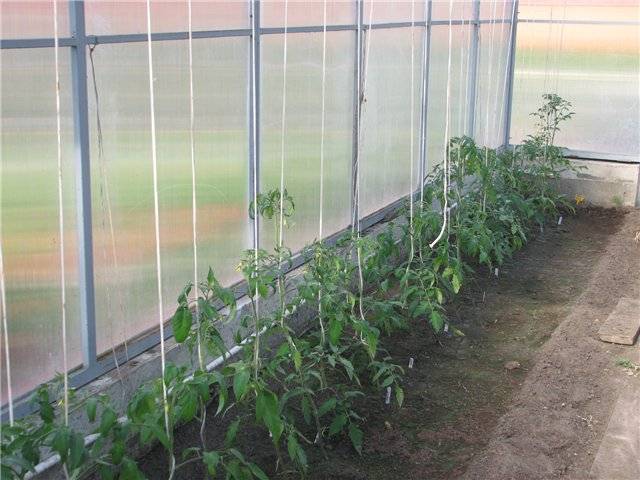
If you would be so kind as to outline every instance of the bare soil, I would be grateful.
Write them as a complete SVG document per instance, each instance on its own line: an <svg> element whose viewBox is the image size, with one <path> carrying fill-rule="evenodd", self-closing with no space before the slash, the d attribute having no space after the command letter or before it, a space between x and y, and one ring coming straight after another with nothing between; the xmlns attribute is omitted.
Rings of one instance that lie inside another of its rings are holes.
<svg viewBox="0 0 640 480"><path fill-rule="evenodd" d="M368 397L360 407L366 419L363 455L358 457L346 438L329 445L327 459L310 449L310 479L374 480L381 479L489 479L588 478L588 472L622 382L640 381L627 375L614 361L629 354L631 348L600 343L595 333L621 296L640 296L640 245L632 239L640 228L640 211L585 209L540 233L497 273L482 271L465 286L459 299L448 308L449 320L465 333L465 337L434 338L425 322L415 322L409 329L383 341L395 362L406 367L411 357L415 366L406 370L404 407L387 406L378 394ZM275 458L267 436L257 431L243 434L241 449L275 478L298 478L294 473L274 470ZM166 478L167 458L159 447L154 449L141 460L141 467L150 479ZM199 425L187 425L176 434L178 448L198 444ZM179 470L175 478L206 478L201 466L194 464ZM207 433L213 444L221 425L211 421Z"/></svg>

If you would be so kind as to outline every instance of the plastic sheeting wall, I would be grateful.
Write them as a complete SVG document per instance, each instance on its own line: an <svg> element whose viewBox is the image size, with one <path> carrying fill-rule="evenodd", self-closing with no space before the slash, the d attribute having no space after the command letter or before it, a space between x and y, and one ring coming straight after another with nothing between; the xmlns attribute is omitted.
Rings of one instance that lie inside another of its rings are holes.
<svg viewBox="0 0 640 480"><path fill-rule="evenodd" d="M433 1L430 41L424 52L428 7L416 0L411 28L411 1L361 2L340 0L327 2L328 24L342 26L327 33L325 150L323 232L326 236L346 228L352 223L357 5L363 10L362 52L370 46L361 123L360 190L360 219L403 197L419 185L422 120L426 116L426 171L443 161L446 108L450 109L449 136L468 134L469 118L475 110L476 140L496 146L502 128L496 113L503 103L510 26L511 2L482 2L482 25L473 22L474 2L453 2L451 53L448 46L449 1ZM115 347L132 346L157 326L156 274L145 1L85 2L87 40L98 39L97 47L84 49L87 67L90 204L95 302L96 357L88 359L92 368ZM53 28L51 2L13 1L0 3L1 40L50 39L43 48L2 47L1 234L7 290L8 333L13 371L13 393L17 398L62 369L58 243ZM209 38L194 38L195 145L199 269L202 277L210 265L227 285L240 280L236 267L242 250L252 247L253 224L247 215L251 194L250 66L251 46L249 2L193 1L194 31L237 30ZM193 277L188 44L185 36L153 42L155 83L162 274L166 316L172 312L178 292ZM315 31L288 32L284 166L285 186L296 201L296 213L284 239L294 252L318 237L320 170L323 1L289 1L288 27L313 27ZM77 99L72 80L69 3L60 1L61 70L67 294L70 365L83 367L81 324L91 320L80 317L77 214L79 173L75 150L73 105ZM262 28L259 61L259 187L262 191L280 186L283 83L283 38L284 14L283 1L261 1L260 6ZM152 2L153 33L186 32L188 23L186 2ZM423 59L430 59L426 111L422 112ZM272 225L263 225L260 234L261 247L270 248L274 243ZM478 40L477 71L471 61L475 28ZM6 402L6 374L2 349L2 403ZM446 99L448 53L451 57L450 99ZM138 34L121 40L103 36ZM485 129L487 107L490 114L489 130ZM411 104L411 74L415 93ZM410 127L413 121L413 158ZM475 87L477 98L468 96Z"/></svg>
<svg viewBox="0 0 640 480"><path fill-rule="evenodd" d="M575 116L561 131L557 137L557 143L570 149L637 158L640 153L640 5L636 0L586 1L568 0L525 0L520 2L520 12L518 24L511 137L512 143L520 142L533 126L533 119L528 115L539 107L542 93L556 93L572 103Z"/></svg>

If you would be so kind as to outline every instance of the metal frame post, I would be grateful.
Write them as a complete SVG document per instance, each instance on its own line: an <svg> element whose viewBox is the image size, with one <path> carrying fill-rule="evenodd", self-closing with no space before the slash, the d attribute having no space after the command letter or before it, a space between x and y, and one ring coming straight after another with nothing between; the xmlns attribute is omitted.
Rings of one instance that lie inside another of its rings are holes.
<svg viewBox="0 0 640 480"><path fill-rule="evenodd" d="M475 131L475 116L476 96L479 59L479 42L480 20L480 0L473 0L473 28L471 33L472 39L470 51L469 65L470 71L469 78L467 103L469 107L466 131L466 135L474 139Z"/></svg>
<svg viewBox="0 0 640 480"><path fill-rule="evenodd" d="M514 4L512 11L511 25L510 50L508 60L509 63L507 73L508 77L506 81L507 83L507 89L505 93L505 97L503 106L504 110L504 129L503 146L506 147L510 144L510 137L511 127L513 91L515 74L515 61L517 38L518 12L519 4L519 0L514 0Z"/></svg>
<svg viewBox="0 0 640 480"><path fill-rule="evenodd" d="M421 118L421 125L420 164L420 189L423 189L427 168L427 136L428 114L429 97L428 93L429 84L430 62L432 18L432 0L425 0L426 6L426 18L423 48L423 68L424 76L422 85Z"/></svg>
<svg viewBox="0 0 640 480"><path fill-rule="evenodd" d="M74 150L75 154L78 248L79 292L83 361L84 369L90 369L96 365L97 355L95 301L92 225L92 211L89 132L87 81L85 14L84 0L69 1L69 13L71 34L76 43L71 46L71 66L74 132Z"/></svg>
<svg viewBox="0 0 640 480"><path fill-rule="evenodd" d="M249 10L249 21L253 22L255 34L250 40L250 53L248 74L249 78L248 100L249 106L249 155L248 159L249 163L249 205L253 200L253 194L254 188L259 194L260 190L260 89L260 78L261 74L260 59L260 40L261 36L260 25L260 0L251 0L248 6ZM252 222L252 247L255 249L259 248L260 242L260 227L259 216L255 215ZM255 92L252 75L255 71ZM253 14L256 18L252 18L252 3L253 5ZM254 165L253 158L254 154L256 160ZM255 145L254 142L254 127L255 129Z"/></svg>
<svg viewBox="0 0 640 480"><path fill-rule="evenodd" d="M351 227L357 229L360 220L359 190L358 180L360 155L360 139L362 104L362 70L363 66L362 62L363 54L363 4L364 0L355 0L356 14L356 26L355 33L356 37L355 48L354 70L353 119L353 138L350 193L351 193Z"/></svg>

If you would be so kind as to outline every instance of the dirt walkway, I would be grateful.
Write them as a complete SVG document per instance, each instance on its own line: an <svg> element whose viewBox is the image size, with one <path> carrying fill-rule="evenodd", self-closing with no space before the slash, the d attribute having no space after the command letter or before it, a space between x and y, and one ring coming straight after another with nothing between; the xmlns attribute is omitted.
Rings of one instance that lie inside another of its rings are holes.
<svg viewBox="0 0 640 480"><path fill-rule="evenodd" d="M470 465L464 479L534 479L561 478L586 479L615 402L622 387L631 382L640 382L640 378L626 375L614 362L619 358L635 358L637 347L625 347L602 343L596 339L598 328L622 296L640 299L640 244L634 242L634 236L640 229L640 211L634 211L626 215L621 226L598 257L577 259L573 261L592 261L596 266L590 276L589 284L566 318L539 352L535 364L505 415L500 420L485 451ZM571 262L564 267L569 275L572 271Z"/></svg>

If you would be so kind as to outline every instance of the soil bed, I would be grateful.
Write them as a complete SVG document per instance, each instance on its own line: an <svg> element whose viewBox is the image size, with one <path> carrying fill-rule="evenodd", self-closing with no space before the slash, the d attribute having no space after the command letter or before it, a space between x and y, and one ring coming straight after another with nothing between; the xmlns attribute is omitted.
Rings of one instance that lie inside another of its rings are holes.
<svg viewBox="0 0 640 480"><path fill-rule="evenodd" d="M465 333L465 337L434 338L426 322L414 322L409 330L384 339L383 344L395 362L406 368L410 358L414 359L413 369L406 369L404 407L386 406L380 396L368 397L359 409L365 418L363 456L358 456L345 438L328 446L328 459L322 458L317 449L310 449L310 479L431 479L454 478L466 474L473 478L511 478L501 474L500 466L488 468L487 446L496 441L496 432L503 434L510 427L501 420L521 391L528 375L540 361L538 352L550 338L588 288L600 259L607 254L607 245L625 222L625 217L638 215L619 210L582 209L576 216L565 217L563 225L549 227L499 270L498 277L484 270L465 286L458 300L447 308L449 320ZM256 431L243 434L240 449L273 477L297 479L297 474L273 471L275 459L268 437ZM155 448L140 460L141 469L151 479L166 477L167 460L161 448ZM519 432L537 432L545 421L522 409L516 423ZM198 444L199 425L187 425L176 433L177 448ZM563 387L553 382L572 382L569 375L538 376L536 384L528 387L553 391ZM602 425L590 426L591 436L581 443L582 449L591 451L606 422L607 409L613 399L605 398ZM176 472L175 478L206 478L200 465L193 464ZM574 383L597 381L602 374L602 362L593 362L593 378L577 378ZM221 424L210 423L207 436L213 445ZM603 285L601 295L605 296L619 288L614 279ZM619 264L640 259L640 247L634 259L618 259ZM585 368L589 368L590 358L577 358ZM615 359L620 352L614 348L607 351ZM565 432L557 432L558 439L566 438ZM505 462L503 470L507 473L512 467ZM524 474L513 478L531 478ZM611 360L610 369L617 369Z"/></svg>

